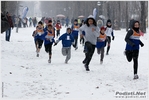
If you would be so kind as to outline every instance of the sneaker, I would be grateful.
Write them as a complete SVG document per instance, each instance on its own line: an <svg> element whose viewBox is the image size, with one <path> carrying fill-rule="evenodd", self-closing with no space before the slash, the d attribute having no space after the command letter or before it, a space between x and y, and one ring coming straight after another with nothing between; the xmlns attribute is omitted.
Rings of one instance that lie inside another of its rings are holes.
<svg viewBox="0 0 149 100"><path fill-rule="evenodd" d="M51 59L50 60L49 58L48 63L51 63Z"/></svg>
<svg viewBox="0 0 149 100"><path fill-rule="evenodd" d="M75 47L75 50L79 49L77 48L79 47Z"/></svg>
<svg viewBox="0 0 149 100"><path fill-rule="evenodd" d="M37 54L37 57L39 57L39 54Z"/></svg>
<svg viewBox="0 0 149 100"><path fill-rule="evenodd" d="M68 64L68 61L65 61L65 64Z"/></svg>
<svg viewBox="0 0 149 100"><path fill-rule="evenodd" d="M90 66L86 65L85 66L86 71L90 71L89 67Z"/></svg>
<svg viewBox="0 0 149 100"><path fill-rule="evenodd" d="M101 59L100 64L103 64L103 61Z"/></svg>
<svg viewBox="0 0 149 100"><path fill-rule="evenodd" d="M134 75L134 80L139 78L137 74Z"/></svg>
<svg viewBox="0 0 149 100"><path fill-rule="evenodd" d="M86 61L85 60L81 63L86 64Z"/></svg>

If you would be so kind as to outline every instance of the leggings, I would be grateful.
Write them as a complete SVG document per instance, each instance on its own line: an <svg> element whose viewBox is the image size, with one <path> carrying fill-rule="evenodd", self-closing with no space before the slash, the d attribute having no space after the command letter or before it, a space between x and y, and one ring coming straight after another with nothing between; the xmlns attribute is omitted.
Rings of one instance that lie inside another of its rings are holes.
<svg viewBox="0 0 149 100"><path fill-rule="evenodd" d="M86 42L85 45L87 49L87 53L86 51L85 55L86 56L84 60L85 61L87 66L89 65L95 50L95 45L91 44L90 42Z"/></svg>
<svg viewBox="0 0 149 100"><path fill-rule="evenodd" d="M133 58L133 64L134 62L133 66L134 70L134 74L137 74L138 66L138 62L139 50L135 50L131 51L130 50L126 50L126 57L129 62L131 62Z"/></svg>
<svg viewBox="0 0 149 100"><path fill-rule="evenodd" d="M45 50L48 54L49 52L49 55L52 55L52 44L46 44L45 46Z"/></svg>
<svg viewBox="0 0 149 100"><path fill-rule="evenodd" d="M107 48L107 53L109 53L111 41L111 37L109 36L107 36L106 42L108 43Z"/></svg>

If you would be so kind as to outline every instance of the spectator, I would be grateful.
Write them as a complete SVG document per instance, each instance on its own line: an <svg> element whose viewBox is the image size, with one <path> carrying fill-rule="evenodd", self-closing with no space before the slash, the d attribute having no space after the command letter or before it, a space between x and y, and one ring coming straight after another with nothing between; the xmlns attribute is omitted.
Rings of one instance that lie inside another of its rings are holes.
<svg viewBox="0 0 149 100"><path fill-rule="evenodd" d="M11 16L8 12L6 13L8 22L10 27L6 30L6 41L10 41L11 31L11 27L13 29L14 28Z"/></svg>

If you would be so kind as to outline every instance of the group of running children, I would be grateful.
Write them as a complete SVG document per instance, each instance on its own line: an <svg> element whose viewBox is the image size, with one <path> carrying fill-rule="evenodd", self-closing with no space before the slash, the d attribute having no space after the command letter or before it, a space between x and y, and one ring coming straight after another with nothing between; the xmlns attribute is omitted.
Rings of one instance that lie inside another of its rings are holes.
<svg viewBox="0 0 149 100"><path fill-rule="evenodd" d="M84 64L86 71L90 71L89 66L89 64L91 60L95 50L96 47L97 49L97 53L101 55L100 60L100 64L104 63L103 62L104 56L104 49L107 43L107 48L106 55L110 54L109 53L111 41L111 36L113 41L115 37L114 36L112 27L111 20L107 20L106 26L98 27L96 22L94 18L91 16L90 16L85 20L87 21L83 21L81 25L78 24L77 20L74 20L74 22L71 28L67 28L66 33L65 33L60 36L60 29L62 28L59 19L54 27L52 24L52 20L49 20L45 28L44 27L42 22L40 21L39 21L35 31L34 31L32 35L34 38L36 48L37 56L38 57L39 57L39 53L43 43L44 41L45 50L49 55L48 63L51 63L52 51L52 45L56 46L59 42L60 41L62 41L62 53L65 57L66 55L65 63L67 64L71 57L71 47L72 45L75 49L76 51L78 48L78 41L79 31L80 33L80 44L82 40L83 41L84 47L85 58L82 63ZM126 57L129 62L133 59L134 63L134 79L138 79L139 78L137 74L138 64L139 45L144 46L144 44L140 41L140 37L139 22L137 21L135 21L133 25L133 28L129 30L127 34L125 39L126 43L126 47L125 51ZM56 30L58 39L55 42L55 31Z"/></svg>

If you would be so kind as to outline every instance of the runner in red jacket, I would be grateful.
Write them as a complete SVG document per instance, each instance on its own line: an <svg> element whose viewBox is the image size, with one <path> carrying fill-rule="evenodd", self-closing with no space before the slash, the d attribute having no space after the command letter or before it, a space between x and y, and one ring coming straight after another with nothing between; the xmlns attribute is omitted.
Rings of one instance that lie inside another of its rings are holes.
<svg viewBox="0 0 149 100"><path fill-rule="evenodd" d="M59 35L60 37L60 33L61 25L59 20L58 20L55 26L57 31L57 39L58 37Z"/></svg>

